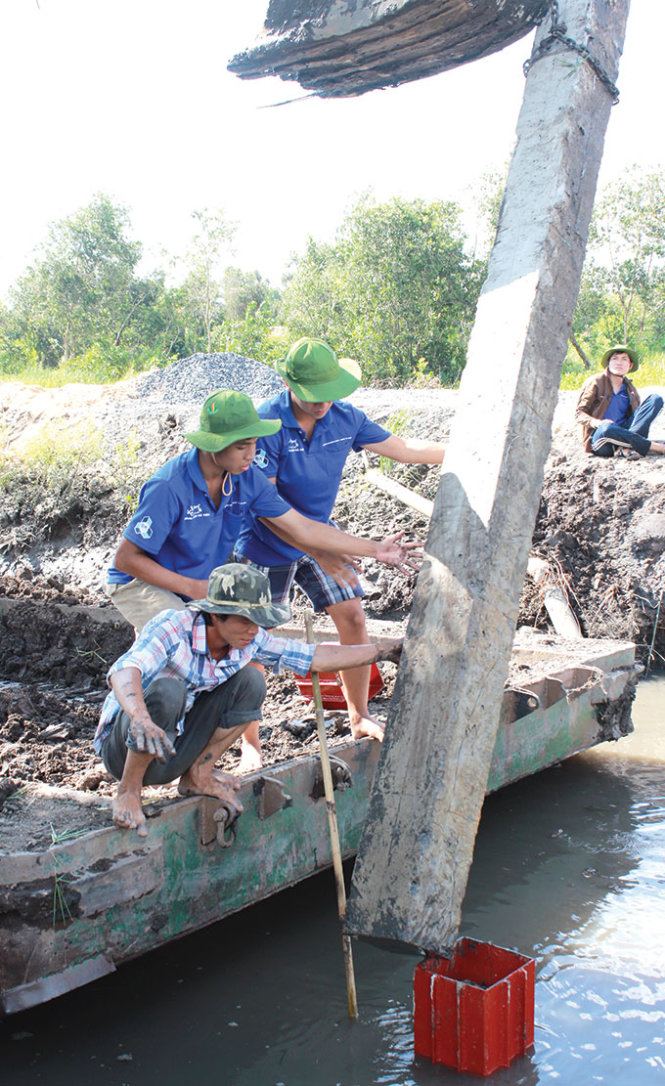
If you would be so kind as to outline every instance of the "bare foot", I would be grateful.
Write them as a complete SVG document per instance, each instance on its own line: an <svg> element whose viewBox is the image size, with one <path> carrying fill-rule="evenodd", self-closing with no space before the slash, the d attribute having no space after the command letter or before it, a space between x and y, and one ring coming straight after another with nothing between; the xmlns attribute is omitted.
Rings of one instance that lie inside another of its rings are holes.
<svg viewBox="0 0 665 1086"><path fill-rule="evenodd" d="M262 767L262 759L261 752L243 738L241 741L241 758L238 767L238 772L243 773L252 772Z"/></svg>
<svg viewBox="0 0 665 1086"><path fill-rule="evenodd" d="M147 836L146 820L142 810L140 794L118 791L112 802L112 817L115 824L123 828L136 829L138 836Z"/></svg>
<svg viewBox="0 0 665 1086"><path fill-rule="evenodd" d="M244 809L242 804L235 794L240 786L240 782L232 775L223 771L215 769L202 771L191 766L189 771L180 778L178 790L181 795L207 795L219 799L229 807L232 812L240 813Z"/></svg>
<svg viewBox="0 0 665 1086"><path fill-rule="evenodd" d="M652 453L661 454L665 454L665 444L661 442L651 441L650 450L648 450Z"/></svg>
<svg viewBox="0 0 665 1086"><path fill-rule="evenodd" d="M356 739L367 736L382 742L385 734L385 728L383 724L374 718L369 716L349 718L352 737Z"/></svg>

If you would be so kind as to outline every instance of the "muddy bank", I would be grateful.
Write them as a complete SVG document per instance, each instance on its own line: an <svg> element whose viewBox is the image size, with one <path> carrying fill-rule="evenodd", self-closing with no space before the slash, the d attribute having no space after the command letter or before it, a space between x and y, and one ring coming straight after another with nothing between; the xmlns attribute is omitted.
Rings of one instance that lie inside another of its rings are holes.
<svg viewBox="0 0 665 1086"><path fill-rule="evenodd" d="M92 750L92 737L105 688L106 669L130 644L133 632L104 596L104 573L142 481L159 465L186 446L182 437L203 398L168 403L154 394L141 394L137 381L86 392L30 390L10 383L2 385L5 464L13 463L11 484L3 490L0 517L0 805L22 786L63 784L92 795L109 796L112 785ZM576 394L564 392L560 399L532 549L551 563L585 636L635 640L642 661L650 652L656 667L665 660L665 619L660 604L665 586L665 458L603 461L583 455L572 419ZM379 537L402 529L425 538L428 524L420 515L367 484L361 456L350 457L335 514L339 524L351 532ZM373 417L398 432L447 438L457 394L446 390L362 390L351 399ZM314 717L291 677L270 677L262 739L267 763L314 743ZM52 443L92 418L100 436L98 444L66 471L19 461L30 439L46 431ZM368 618L404 621L410 608L414 584L392 571L368 562L364 572ZM439 475L438 468L394 466L390 475L427 498L434 499ZM518 623L549 630L542 590L527 578ZM345 714L329 714L330 737L348 734ZM392 679L388 664L386 688L373 708L385 716ZM237 750L227 756L228 768L238 762ZM302 600L295 603L296 618L303 610Z"/></svg>

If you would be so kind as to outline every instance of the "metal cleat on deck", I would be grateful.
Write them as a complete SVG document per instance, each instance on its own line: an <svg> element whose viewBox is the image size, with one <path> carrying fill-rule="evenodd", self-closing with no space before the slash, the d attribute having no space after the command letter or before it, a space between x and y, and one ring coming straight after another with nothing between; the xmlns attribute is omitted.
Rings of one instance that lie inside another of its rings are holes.
<svg viewBox="0 0 665 1086"><path fill-rule="evenodd" d="M346 762L334 756L330 756L330 760L334 790L343 790L352 787L353 783L353 778L350 769ZM322 766L320 760L316 764L312 789L310 795L313 800L317 800L325 795L324 787Z"/></svg>
<svg viewBox="0 0 665 1086"><path fill-rule="evenodd" d="M292 796L285 791L283 783L279 779L269 776L263 776L254 782L253 789L254 794L257 798L257 812L259 820L263 821L278 812L292 806L293 801Z"/></svg>

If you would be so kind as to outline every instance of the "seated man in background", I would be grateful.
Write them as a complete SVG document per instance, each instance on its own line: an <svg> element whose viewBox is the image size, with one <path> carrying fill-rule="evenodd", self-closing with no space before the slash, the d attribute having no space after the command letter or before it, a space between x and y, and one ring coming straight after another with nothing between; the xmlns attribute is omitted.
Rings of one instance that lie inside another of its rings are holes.
<svg viewBox="0 0 665 1086"><path fill-rule="evenodd" d="M205 597L211 570L228 561L244 524L253 516L260 517L268 535L273 527L302 550L371 557L409 572L415 567L408 554L418 544L398 543L399 535L379 542L360 539L300 514L253 463L257 438L278 432L282 422L277 418L259 418L250 397L236 391L220 390L210 395L202 406L199 430L184 435L194 447L170 460L142 486L137 510L125 530L108 575L107 591L115 605L138 632L150 619L166 609L183 610L191 599ZM251 732L253 742L243 742L241 770L250 770L260 765L257 722ZM341 561L338 576L355 581L355 574Z"/></svg>
<svg viewBox="0 0 665 1086"><path fill-rule="evenodd" d="M665 453L665 443L648 439L649 427L663 407L663 399L657 395L648 396L641 404L637 390L626 375L636 371L639 364L636 354L625 345L616 345L604 353L602 360L603 372L587 379L582 387L576 409L576 420L582 424L585 451L604 458L618 455L645 456L649 453Z"/></svg>
<svg viewBox="0 0 665 1086"><path fill-rule="evenodd" d="M306 337L294 343L277 369L287 386L284 392L264 402L257 410L262 419L280 419L281 429L258 439L256 463L294 509L320 523L328 526L349 452L364 449L402 463L441 464L445 446L438 441L399 437L369 419L364 412L342 401L361 384L360 366L351 359L338 359L331 347L321 340ZM315 553L316 544L306 547L278 537L254 518L244 527L235 553L241 560L250 562L269 574L273 600L288 600L294 581L305 592L316 612L326 611L334 621L341 644L359 644L369 640L361 597L365 594L348 566L348 576L343 577L344 559ZM383 724L370 715L368 704L370 668L341 674L353 737L369 736L381 740L384 732Z"/></svg>
<svg viewBox="0 0 665 1086"><path fill-rule="evenodd" d="M247 565L229 563L212 571L205 598L191 601L184 610L165 610L145 626L132 647L115 662L108 675L112 690L103 704L94 744L108 771L120 782L112 806L113 821L144 836L148 833L140 799L143 784L164 784L179 778L179 791L185 795L208 795L218 798L233 819L244 809L235 793L239 784L234 777L215 768L215 763L251 722L259 720L266 690L263 672L249 665L254 660L280 670L285 666L304 676L310 669L331 670L363 666L382 659L396 660L402 642L384 648L374 645L347 646L301 642L276 637L266 630L289 619L289 606L272 602L268 577Z"/></svg>

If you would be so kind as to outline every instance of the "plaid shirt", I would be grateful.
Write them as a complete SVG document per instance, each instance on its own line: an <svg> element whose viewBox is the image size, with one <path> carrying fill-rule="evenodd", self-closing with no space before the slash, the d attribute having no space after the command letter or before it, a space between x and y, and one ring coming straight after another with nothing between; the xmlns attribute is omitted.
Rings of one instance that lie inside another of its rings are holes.
<svg viewBox="0 0 665 1086"><path fill-rule="evenodd" d="M185 713L190 709L197 694L210 690L225 682L253 659L280 672L284 666L303 676L309 671L316 644L275 637L261 627L250 644L240 650L230 649L228 655L217 661L208 654L205 623L202 613L191 610L168 610L161 613L147 623L130 649L117 660L108 672L107 679L120 669L131 667L138 669L142 675L142 687L144 691L157 676L176 678L185 684L187 691ZM95 750L99 755L121 705L112 691L104 701L94 741ZM177 728L182 731L184 714Z"/></svg>

